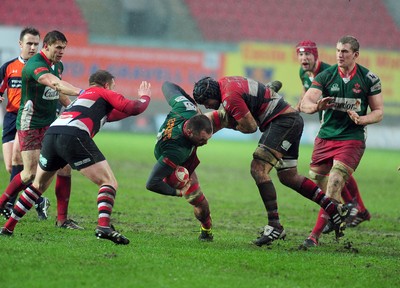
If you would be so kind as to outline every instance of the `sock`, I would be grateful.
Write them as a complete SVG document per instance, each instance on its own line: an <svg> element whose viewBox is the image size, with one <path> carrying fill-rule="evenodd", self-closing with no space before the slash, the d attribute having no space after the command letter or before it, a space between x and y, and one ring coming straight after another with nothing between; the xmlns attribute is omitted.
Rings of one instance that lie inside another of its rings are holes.
<svg viewBox="0 0 400 288"><path fill-rule="evenodd" d="M68 207L71 190L71 177L69 176L63 176L57 175L56 179L55 192L57 200L57 221L59 222L63 222L67 220L68 212Z"/></svg>
<svg viewBox="0 0 400 288"><path fill-rule="evenodd" d="M352 176L351 175L346 184L346 186L349 190L349 191L352 196L352 198L356 200L357 204L357 208L361 213L365 211L366 209L366 207L365 207L359 191L357 183L354 177Z"/></svg>
<svg viewBox="0 0 400 288"><path fill-rule="evenodd" d="M12 232L14 229L19 220L29 211L37 200L41 195L42 193L40 192L31 185L30 186L26 188L19 198L14 208L10 218L7 221L4 227L5 228Z"/></svg>
<svg viewBox="0 0 400 288"><path fill-rule="evenodd" d="M278 228L282 227L279 220L278 208L276 191L274 185L271 180L257 185L259 190L260 195L264 204L265 208L267 212L268 220L268 225Z"/></svg>
<svg viewBox="0 0 400 288"><path fill-rule="evenodd" d="M22 182L20 173L18 173L10 182L3 194L1 195L0 200L0 207L4 207L4 206L8 200L14 196L18 195L19 192L27 188L27 187L30 183L29 184L25 184Z"/></svg>
<svg viewBox="0 0 400 288"><path fill-rule="evenodd" d="M343 198L344 203L352 203L354 201L353 197L350 192L347 186L347 183L346 183L342 190L341 194L342 200Z"/></svg>
<svg viewBox="0 0 400 288"><path fill-rule="evenodd" d="M330 217L329 216L324 210L325 209L320 209L315 225L310 235L311 236L317 239L319 238Z"/></svg>
<svg viewBox="0 0 400 288"><path fill-rule="evenodd" d="M113 207L116 194L116 190L111 186L107 185L102 185L104 186L101 186L98 192L97 202L99 215L98 216L98 226L105 227L110 227L110 219L112 212Z"/></svg>
<svg viewBox="0 0 400 288"><path fill-rule="evenodd" d="M305 197L313 201L319 205L322 208L330 215L336 212L336 208L333 202L332 201L314 182L307 178L305 178L298 192Z"/></svg>
<svg viewBox="0 0 400 288"><path fill-rule="evenodd" d="M10 178L10 182L11 182L13 178L23 170L23 165L12 165L12 169ZM13 204L11 205L14 206L17 198L17 194L13 196L6 202Z"/></svg>

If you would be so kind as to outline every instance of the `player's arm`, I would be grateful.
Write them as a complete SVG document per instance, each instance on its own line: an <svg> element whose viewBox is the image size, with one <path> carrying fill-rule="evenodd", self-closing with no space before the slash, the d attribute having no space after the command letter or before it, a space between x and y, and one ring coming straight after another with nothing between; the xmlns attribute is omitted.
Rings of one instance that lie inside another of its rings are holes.
<svg viewBox="0 0 400 288"><path fill-rule="evenodd" d="M224 128L233 129L237 126L237 123L235 119L228 114L225 110L225 109L221 108L221 109L208 112L204 113L210 120L213 126L213 133L215 133L220 130Z"/></svg>
<svg viewBox="0 0 400 288"><path fill-rule="evenodd" d="M361 125L365 125L372 124L380 122L383 118L383 109L384 111L383 104L383 98L381 94L381 93L371 96L368 97L369 105L371 112L363 116L358 115L355 111L349 110L347 111L349 116L355 124Z"/></svg>
<svg viewBox="0 0 400 288"><path fill-rule="evenodd" d="M306 92L306 89L303 87L299 100L294 108L298 111L302 111L300 109L301 103L303 99Z"/></svg>
<svg viewBox="0 0 400 288"><path fill-rule="evenodd" d="M60 93L65 94L71 96L78 96L83 90L74 86L71 84L65 81L60 79L54 75L50 73L45 73L38 78L38 82L43 85L45 85L52 88Z"/></svg>
<svg viewBox="0 0 400 288"><path fill-rule="evenodd" d="M322 92L322 91L316 88L309 88L305 94L301 102L300 109L300 111L308 114L312 114L318 111L325 110L334 106L334 105L335 104L330 102L335 98L331 97L327 97L321 98Z"/></svg>
<svg viewBox="0 0 400 288"><path fill-rule="evenodd" d="M172 100L179 95L179 96L183 96L188 99L191 103L197 107L197 104L192 97L191 97L185 92L183 88L176 84L168 81L165 81L162 86L162 90L163 94L169 104L171 100Z"/></svg>
<svg viewBox="0 0 400 288"><path fill-rule="evenodd" d="M146 110L149 105L151 98L151 84L143 80L138 90L139 99L130 100L124 97L120 94L111 91L110 90L106 100L115 108L107 115L107 121L110 122L117 121L126 118L130 116L134 116L140 114Z"/></svg>
<svg viewBox="0 0 400 288"><path fill-rule="evenodd" d="M176 189L170 186L162 180L174 172L174 170L171 166L162 164L157 161L152 170L148 179L146 183L146 188L150 191L169 196L181 196L187 191L181 191L189 188L189 186L182 189Z"/></svg>
<svg viewBox="0 0 400 288"><path fill-rule="evenodd" d="M224 107L227 113L233 118L234 118L237 123L233 129L237 130L243 133L247 134L256 132L258 125L257 121L255 120L245 102L242 98L238 93L234 92L224 98Z"/></svg>

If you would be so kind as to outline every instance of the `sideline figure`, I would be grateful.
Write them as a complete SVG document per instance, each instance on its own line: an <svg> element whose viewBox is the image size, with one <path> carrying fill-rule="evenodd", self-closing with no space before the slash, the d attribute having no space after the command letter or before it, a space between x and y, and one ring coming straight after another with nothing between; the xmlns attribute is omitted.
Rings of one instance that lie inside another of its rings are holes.
<svg viewBox="0 0 400 288"><path fill-rule="evenodd" d="M194 86L193 95L196 102L203 105L207 108L216 110L222 104L227 116L232 119L229 121L232 128L243 133L255 133L258 127L263 134L253 155L251 166L251 174L255 181L267 212L268 222L260 236L254 243L259 246L271 244L275 240L285 238L286 233L280 222L276 191L269 174L273 167L277 168L277 173L281 183L321 206L330 216L334 224L338 237L343 220L342 207L329 199L314 182L298 173L297 164L300 140L303 129L303 120L298 111L289 105L273 88L251 79L238 76L232 76L223 78L217 81L209 77L201 78Z"/></svg>
<svg viewBox="0 0 400 288"><path fill-rule="evenodd" d="M146 188L149 190L163 195L183 197L194 207L194 214L201 224L199 240L204 241L213 241L213 235L211 230L212 226L209 204L201 189L195 170L200 163L196 153L198 147L206 144L211 137L213 132L210 120L204 115L199 114L198 107L186 92L182 88L175 84L170 82L164 82L162 89L164 95L168 103L172 109L161 126L157 135L157 142L154 150L154 154L157 161L153 168L147 181ZM189 170L190 180L186 186L181 189L175 189L162 180L168 176L171 175L178 165L183 166Z"/></svg>
<svg viewBox="0 0 400 288"><path fill-rule="evenodd" d="M129 100L122 95L113 91L115 86L114 76L102 69L89 76L89 88L82 93L51 125L44 136L37 173L33 184L27 187L20 197L11 216L1 231L1 235L12 235L15 227L18 222L32 206L35 200L46 191L58 169L62 168L68 164L74 169L78 170L86 177L99 187L97 199L98 211L98 225L95 231L96 237L110 240L118 244L129 244L129 240L114 229L110 222L111 215L118 185L113 173L107 161L92 139L105 122L117 121L133 115L137 115L145 111L149 104L151 93L150 84L143 81L138 90L139 100ZM59 83L59 89L63 89L63 83Z"/></svg>
<svg viewBox="0 0 400 288"><path fill-rule="evenodd" d="M320 129L315 141L310 168L312 173L318 177L328 175L326 194L339 202L342 189L346 182L358 166L366 148L365 143L366 125L380 122L383 118L383 101L381 93L381 83L379 77L364 67L356 63L359 53L359 43L354 36L344 36L337 41L336 50L337 64L332 66L317 76L303 98L300 108L302 112L310 114L324 110ZM323 211L320 211L316 225L308 238L304 241L303 246L308 247L317 246L323 228L327 221Z"/></svg>
<svg viewBox="0 0 400 288"><path fill-rule="evenodd" d="M296 44L296 53L300 64L299 75L302 86L303 87L300 99L296 107L297 110L300 110L300 103L306 92L311 86L313 81L316 76L330 67L330 65L319 60L318 55L318 49L316 43L310 40L306 40ZM349 209L349 215L346 219L347 227L354 227L362 222L370 219L370 215L365 207L359 191L357 183L354 177L351 175L345 184L341 193L342 198ZM310 176L317 184L321 188L326 192L326 187L328 175L316 175L310 172ZM323 228L323 233L329 233L334 230L330 222ZM323 111L319 111L319 121L322 123ZM318 222L315 226L319 226ZM325 221L320 222L325 224Z"/></svg>
<svg viewBox="0 0 400 288"><path fill-rule="evenodd" d="M5 191L0 198L0 212L6 218L10 217L9 210L5 209L5 205L9 200L23 190L32 182L35 177L43 137L50 124L56 119L56 110L59 100L63 106L69 105L71 101L68 96L78 96L81 90L62 80L63 65L61 61L67 44L67 40L64 34L58 31L51 31L45 35L43 42L43 46L40 52L30 58L22 70L22 84L21 101L16 122L17 131L18 135L23 163L23 170L12 179ZM83 229L74 221L67 218L69 201L71 188L71 168L68 166L58 172L55 189L57 200L57 217L56 226L61 228L76 229Z"/></svg>
<svg viewBox="0 0 400 288"><path fill-rule="evenodd" d="M23 170L23 164L18 137L16 126L16 120L21 99L22 74L22 70L26 62L37 53L40 40L40 34L38 30L32 27L26 27L20 32L19 43L21 51L19 57L7 61L0 69L0 102L4 101L3 94L7 90L7 100L6 113L4 117L3 124L2 144L4 161L6 169L10 174L10 182L19 173ZM43 220L47 219L47 211L50 203L48 199L40 197L35 205L39 219ZM5 209L9 210L8 214L10 214L11 210L15 203L17 194L5 204Z"/></svg>

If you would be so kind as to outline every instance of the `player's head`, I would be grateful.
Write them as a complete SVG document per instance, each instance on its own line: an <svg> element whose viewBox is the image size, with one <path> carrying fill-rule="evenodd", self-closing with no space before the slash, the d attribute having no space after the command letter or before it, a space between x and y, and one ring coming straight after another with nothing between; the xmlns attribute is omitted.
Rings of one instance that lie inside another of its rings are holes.
<svg viewBox="0 0 400 288"><path fill-rule="evenodd" d="M21 57L25 60L27 60L37 53L39 45L40 39L40 35L39 31L35 28L31 27L26 27L21 31L19 39L19 44L21 51Z"/></svg>
<svg viewBox="0 0 400 288"><path fill-rule="evenodd" d="M184 130L185 134L195 146L201 146L205 145L212 135L213 131L211 122L209 118L203 114L199 114L194 116L187 120L184 126Z"/></svg>
<svg viewBox="0 0 400 288"><path fill-rule="evenodd" d="M355 64L356 60L359 55L359 48L360 46L358 41L355 37L347 35L348 36L341 37L338 41L336 45L336 56L338 65L340 68L351 69Z"/></svg>
<svg viewBox="0 0 400 288"><path fill-rule="evenodd" d="M102 87L106 89L113 90L115 86L115 77L109 72L105 70L98 70L92 74L89 78L89 86L98 86Z"/></svg>
<svg viewBox="0 0 400 288"><path fill-rule="evenodd" d="M195 83L193 90L193 97L197 103L203 105L207 108L214 109L218 109L221 103L221 94L219 85L217 81L210 77L202 77L199 81Z"/></svg>
<svg viewBox="0 0 400 288"><path fill-rule="evenodd" d="M54 30L45 35L43 42L43 46L42 51L46 56L52 63L56 63L60 62L63 56L65 49L67 45L67 40L64 34L58 31Z"/></svg>
<svg viewBox="0 0 400 288"><path fill-rule="evenodd" d="M315 67L318 60L318 49L315 42L308 40L307 40L299 42L296 46L296 51L298 58L299 62L302 66L302 68L306 71L312 71Z"/></svg>

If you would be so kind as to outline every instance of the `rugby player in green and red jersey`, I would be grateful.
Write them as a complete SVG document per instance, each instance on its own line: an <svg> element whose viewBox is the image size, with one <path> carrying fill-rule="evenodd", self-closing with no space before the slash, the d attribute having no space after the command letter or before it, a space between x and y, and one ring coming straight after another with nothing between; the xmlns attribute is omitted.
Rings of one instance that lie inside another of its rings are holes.
<svg viewBox="0 0 400 288"><path fill-rule="evenodd" d="M317 46L315 42L308 40L299 42L296 46L296 53L300 64L299 77L302 84L302 92L298 103L295 109L299 110L301 101L305 93L311 86L314 79L317 75L330 67L330 65L319 60ZM350 210L349 215L346 219L347 227L354 227L362 222L370 219L370 215L365 206L361 197L355 178L351 175L347 181L341 193L341 197ZM310 171L310 177L326 192L326 187L328 175L316 175ZM324 228L323 233L329 233L334 230L331 222L329 222ZM319 220L317 219L316 227L324 225L325 221L323 219ZM318 112L320 123L322 119L323 111Z"/></svg>
<svg viewBox="0 0 400 288"><path fill-rule="evenodd" d="M154 154L157 161L152 170L146 184L146 188L151 191L161 194L171 196L184 197L194 208L194 214L201 224L199 240L204 241L213 241L213 235L211 230L212 226L209 204L201 189L195 170L200 162L196 153L197 147L205 145L211 137L213 133L212 124L210 120L207 116L200 114L200 111L194 101L180 86L170 82L163 82L162 91L168 103L172 109L161 126L157 135L157 142L154 150ZM178 165L185 167L188 171L190 176L190 180L186 186L181 189L174 188L167 184L164 179L173 173Z"/></svg>
<svg viewBox="0 0 400 288"><path fill-rule="evenodd" d="M64 34L58 31L51 31L44 36L43 46L40 52L30 58L22 70L22 88L21 101L16 122L17 131L20 144L21 154L23 162L23 170L12 179L5 191L0 198L0 211L6 218L10 217L9 211L5 209L5 204L15 195L20 191L25 189L33 180L35 176L38 163L42 140L45 132L49 126L56 118L56 109L59 100L63 106L69 105L71 101L68 96L78 96L81 90L62 80L63 65L61 61L67 44L67 40ZM57 176L56 184L57 208L57 216L56 227L72 229L82 229L72 220L67 218L68 210L68 205L71 189L71 168L68 166L60 170Z"/></svg>
<svg viewBox="0 0 400 288"><path fill-rule="evenodd" d="M337 64L332 66L323 72L317 75L302 100L300 108L302 112L310 114L324 110L320 129L315 141L310 168L315 175L329 175L326 192L327 196L339 201L342 189L347 181L359 164L365 149L366 125L380 122L383 118L383 99L381 93L381 82L378 76L356 62L359 55L359 42L354 36L344 36L337 41L336 50ZM324 225L314 229L302 245L308 247L317 246ZM318 218L323 219L324 211L320 211Z"/></svg>

